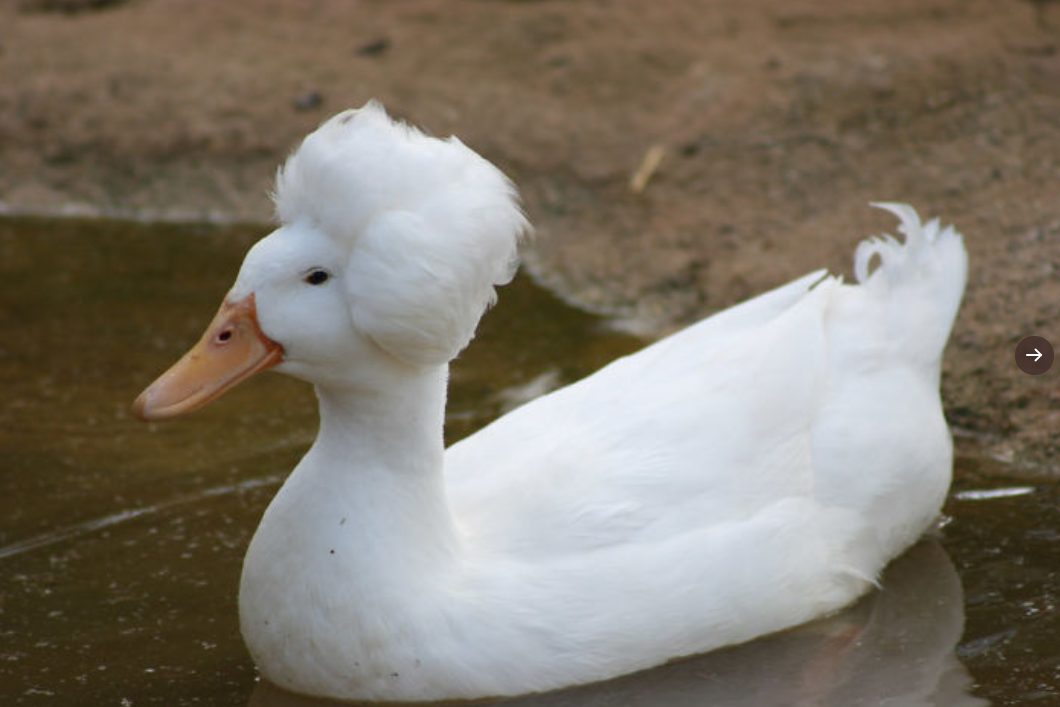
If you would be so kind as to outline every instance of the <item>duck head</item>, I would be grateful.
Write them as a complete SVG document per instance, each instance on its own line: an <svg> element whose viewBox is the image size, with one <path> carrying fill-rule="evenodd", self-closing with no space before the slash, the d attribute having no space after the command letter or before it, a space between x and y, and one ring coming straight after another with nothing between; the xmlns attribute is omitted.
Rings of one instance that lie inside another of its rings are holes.
<svg viewBox="0 0 1060 707"><path fill-rule="evenodd" d="M444 365L470 342L482 313L495 299L494 286L507 283L515 272L518 239L529 230L514 187L501 172L455 138L435 139L392 119L373 101L364 107L336 115L307 137L278 172L274 198L280 227L250 248L235 283L199 342L135 400L133 411L144 420L164 419L197 409L258 372L271 368L322 385L381 384L398 369Z"/></svg>

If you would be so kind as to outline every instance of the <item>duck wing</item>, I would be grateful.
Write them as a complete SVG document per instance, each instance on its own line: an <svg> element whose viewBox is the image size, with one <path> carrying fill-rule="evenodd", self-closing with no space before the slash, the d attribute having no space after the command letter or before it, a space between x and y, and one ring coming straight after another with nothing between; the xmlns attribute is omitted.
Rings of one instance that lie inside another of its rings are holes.
<svg viewBox="0 0 1060 707"><path fill-rule="evenodd" d="M491 549L552 556L631 542L652 542L718 524L740 521L783 499L812 497L814 486L811 430L826 387L825 313L829 294L839 283L820 270L716 315L611 364L579 382L525 404L446 450L447 485L454 514L468 538Z"/></svg>

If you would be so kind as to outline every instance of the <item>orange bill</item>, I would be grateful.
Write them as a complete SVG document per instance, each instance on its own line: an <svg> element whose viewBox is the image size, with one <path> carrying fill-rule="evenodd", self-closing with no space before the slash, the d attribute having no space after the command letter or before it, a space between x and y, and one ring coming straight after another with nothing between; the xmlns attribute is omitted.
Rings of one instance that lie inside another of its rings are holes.
<svg viewBox="0 0 1060 707"><path fill-rule="evenodd" d="M283 357L283 348L263 334L258 323L254 295L251 294L237 301L225 300L217 314L197 344L140 395L133 404L133 412L142 420L157 420L169 418L198 409L249 377L281 362Z"/></svg>

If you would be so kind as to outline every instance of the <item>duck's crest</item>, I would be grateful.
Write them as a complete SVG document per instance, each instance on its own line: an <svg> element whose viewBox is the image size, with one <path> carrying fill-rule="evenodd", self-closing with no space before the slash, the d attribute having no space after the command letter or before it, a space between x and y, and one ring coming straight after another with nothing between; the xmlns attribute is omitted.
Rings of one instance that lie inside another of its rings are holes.
<svg viewBox="0 0 1060 707"><path fill-rule="evenodd" d="M516 268L518 240L529 231L515 187L499 170L455 138L437 139L392 118L373 100L360 109L345 111L327 120L296 149L278 172L274 197L278 219L284 224L307 222L349 248L350 260L345 276L357 324L387 350L410 363L425 364L449 361L471 340L480 315L495 299L494 286L509 282Z"/></svg>

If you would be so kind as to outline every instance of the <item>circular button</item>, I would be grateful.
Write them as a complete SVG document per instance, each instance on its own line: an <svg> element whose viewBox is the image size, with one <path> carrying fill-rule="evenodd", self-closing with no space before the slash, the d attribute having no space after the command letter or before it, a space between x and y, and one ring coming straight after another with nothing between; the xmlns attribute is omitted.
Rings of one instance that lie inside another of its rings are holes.
<svg viewBox="0 0 1060 707"><path fill-rule="evenodd" d="M1037 336L1029 336L1020 341L1016 346L1015 355L1016 363L1020 370L1029 375L1039 375L1047 372L1053 363L1054 352L1050 343L1044 338Z"/></svg>

